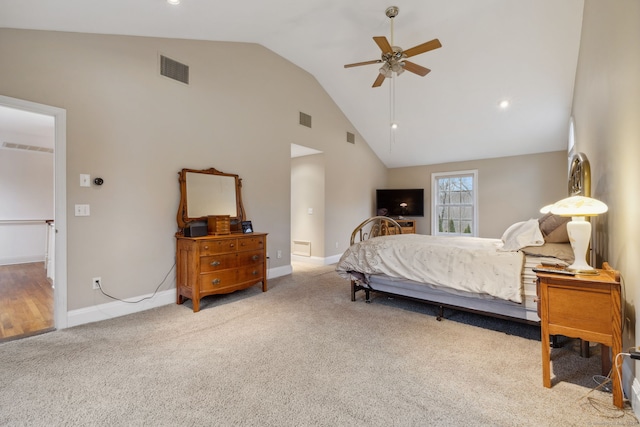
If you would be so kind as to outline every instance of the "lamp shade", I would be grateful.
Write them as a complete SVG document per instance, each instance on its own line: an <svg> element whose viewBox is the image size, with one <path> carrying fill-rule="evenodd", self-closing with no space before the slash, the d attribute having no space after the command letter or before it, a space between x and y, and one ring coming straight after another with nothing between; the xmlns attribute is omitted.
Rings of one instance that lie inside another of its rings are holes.
<svg viewBox="0 0 640 427"><path fill-rule="evenodd" d="M553 204L548 204L550 205L545 205L545 206L541 208L539 212L543 214L547 214L551 212L551 208L553 207Z"/></svg>
<svg viewBox="0 0 640 427"><path fill-rule="evenodd" d="M596 199L583 196L573 196L561 200L552 205L550 209L551 213L556 215L577 217L578 216L595 216L607 212L608 208L606 204Z"/></svg>

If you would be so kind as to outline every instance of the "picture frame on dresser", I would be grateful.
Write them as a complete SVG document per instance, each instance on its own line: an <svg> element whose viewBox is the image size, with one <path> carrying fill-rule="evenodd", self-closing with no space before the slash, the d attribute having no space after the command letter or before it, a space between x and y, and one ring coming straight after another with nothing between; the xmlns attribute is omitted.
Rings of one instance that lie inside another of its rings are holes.
<svg viewBox="0 0 640 427"><path fill-rule="evenodd" d="M242 232L245 234L251 233L253 232L253 228L252 223L251 221L242 221L241 224Z"/></svg>

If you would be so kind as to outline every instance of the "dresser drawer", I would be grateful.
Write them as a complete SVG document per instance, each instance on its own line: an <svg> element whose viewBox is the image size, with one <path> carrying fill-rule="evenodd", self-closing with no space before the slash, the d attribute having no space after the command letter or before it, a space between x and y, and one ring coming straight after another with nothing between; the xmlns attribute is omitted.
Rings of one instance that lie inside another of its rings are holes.
<svg viewBox="0 0 640 427"><path fill-rule="evenodd" d="M231 286L237 283L237 270L221 270L221 271L210 273L200 275L200 292L206 292L223 288Z"/></svg>
<svg viewBox="0 0 640 427"><path fill-rule="evenodd" d="M208 240L199 242L200 254L203 256L223 253L234 252L237 250L237 240L234 238L230 238L228 239L222 239Z"/></svg>
<svg viewBox="0 0 640 427"><path fill-rule="evenodd" d="M226 269L233 268L237 266L237 259L238 257L236 253L228 253L226 254L220 254L205 256L200 257L200 264L201 272L203 273Z"/></svg>
<svg viewBox="0 0 640 427"><path fill-rule="evenodd" d="M263 264L261 263L252 266L242 267L238 268L238 281L243 282L253 280L259 280L263 278Z"/></svg>
<svg viewBox="0 0 640 427"><path fill-rule="evenodd" d="M264 263L264 251L260 250L256 251L239 252L237 255L237 267L251 266L260 263Z"/></svg>
<svg viewBox="0 0 640 427"><path fill-rule="evenodd" d="M257 236L255 237L244 237L238 239L238 250L240 251L251 250L264 249L265 236Z"/></svg>

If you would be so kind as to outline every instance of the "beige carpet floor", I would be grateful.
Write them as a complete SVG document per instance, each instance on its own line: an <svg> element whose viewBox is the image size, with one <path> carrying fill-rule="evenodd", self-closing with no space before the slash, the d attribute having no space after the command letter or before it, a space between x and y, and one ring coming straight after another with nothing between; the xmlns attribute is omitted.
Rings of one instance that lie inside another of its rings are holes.
<svg viewBox="0 0 640 427"><path fill-rule="evenodd" d="M552 350L554 385L550 390L542 387L539 327L447 310L447 320L436 321L434 307L423 303L377 295L371 304L350 301L349 283L335 274L332 267L295 266L293 275L270 280L268 293L261 293L259 285L230 295L205 297L199 313L193 313L189 301L182 306L170 305L136 314L0 344L0 425L21 426L426 426L546 426L637 425L630 409L621 412L611 406L611 393L591 390L600 367L597 349L591 358L579 358L577 343L567 340L562 348Z"/></svg>

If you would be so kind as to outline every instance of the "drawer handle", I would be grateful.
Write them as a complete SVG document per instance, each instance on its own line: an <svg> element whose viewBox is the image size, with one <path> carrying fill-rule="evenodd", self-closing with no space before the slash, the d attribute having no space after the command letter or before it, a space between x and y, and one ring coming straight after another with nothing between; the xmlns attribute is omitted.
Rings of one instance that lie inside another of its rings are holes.
<svg viewBox="0 0 640 427"><path fill-rule="evenodd" d="M222 263L219 261L214 261L210 263L210 265L216 267L214 266L218 266Z"/></svg>
<svg viewBox="0 0 640 427"><path fill-rule="evenodd" d="M235 247L235 245L236 244L232 243L229 245L231 248Z"/></svg>
<svg viewBox="0 0 640 427"><path fill-rule="evenodd" d="M220 283L220 279L216 278L217 279L212 280L212 284L216 285Z"/></svg>
<svg viewBox="0 0 640 427"><path fill-rule="evenodd" d="M256 261L260 259L260 256L256 255L255 254L252 258L253 261Z"/></svg>
<svg viewBox="0 0 640 427"><path fill-rule="evenodd" d="M204 249L207 250L209 249L209 246L204 246Z"/></svg>
<svg viewBox="0 0 640 427"><path fill-rule="evenodd" d="M255 269L252 273L253 276L254 274L254 276L259 274L260 273L256 270Z"/></svg>
<svg viewBox="0 0 640 427"><path fill-rule="evenodd" d="M246 246L246 242L241 242L241 246Z"/></svg>

